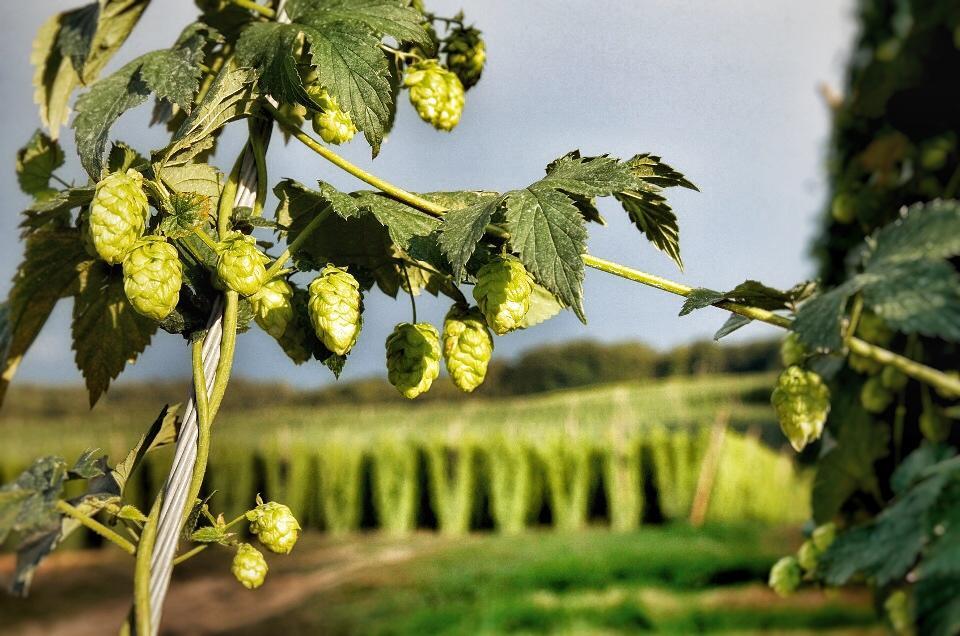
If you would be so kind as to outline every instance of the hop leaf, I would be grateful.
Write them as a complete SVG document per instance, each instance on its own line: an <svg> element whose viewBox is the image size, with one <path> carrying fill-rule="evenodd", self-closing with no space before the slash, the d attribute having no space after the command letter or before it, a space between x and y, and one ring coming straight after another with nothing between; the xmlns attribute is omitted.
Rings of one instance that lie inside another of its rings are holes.
<svg viewBox="0 0 960 636"><path fill-rule="evenodd" d="M446 40L443 49L447 56L447 67L459 78L465 89L469 89L478 82L482 73L486 57L485 44L478 29L472 27L455 29Z"/></svg>
<svg viewBox="0 0 960 636"><path fill-rule="evenodd" d="M338 355L346 355L356 343L362 326L362 298L357 280L344 268L328 265L321 270L318 277L309 285L309 313L317 336L329 350Z"/></svg>
<svg viewBox="0 0 960 636"><path fill-rule="evenodd" d="M150 236L140 240L127 255L123 262L124 290L129 302L138 313L156 320L164 320L177 305L182 281L182 267L175 247L159 236Z"/></svg>
<svg viewBox="0 0 960 636"><path fill-rule="evenodd" d="M281 554L287 554L291 552L299 536L301 527L289 508L285 505L275 502L261 503L258 498L259 506L245 514L250 523L250 532L255 534L263 545L273 552Z"/></svg>
<svg viewBox="0 0 960 636"><path fill-rule="evenodd" d="M494 346L492 338L482 314L478 308L466 308L455 304L448 313L444 321L442 346L444 361L454 383L463 392L471 392L483 383Z"/></svg>
<svg viewBox="0 0 960 636"><path fill-rule="evenodd" d="M811 371L807 371L796 365L789 367L781 373L771 397L771 402L776 412L781 428L795 450L800 451L809 443L820 437L830 409L830 392L819 375Z"/></svg>
<svg viewBox="0 0 960 636"><path fill-rule="evenodd" d="M389 382L405 397L412 399L427 391L439 374L441 353L438 330L428 323L400 323L386 340L387 369Z"/></svg>
<svg viewBox="0 0 960 636"><path fill-rule="evenodd" d="M791 556L786 556L777 561L771 569L768 582L769 586L781 597L786 597L790 595L799 587L802 577L802 573L801 568L796 558Z"/></svg>
<svg viewBox="0 0 960 636"><path fill-rule="evenodd" d="M499 336L521 327L524 318L529 309L532 287L529 275L521 262L515 257L507 255L494 258L477 272L477 283L474 288L473 295L490 328Z"/></svg>
<svg viewBox="0 0 960 636"><path fill-rule="evenodd" d="M465 102L463 85L457 75L441 66L438 60L424 60L411 66L404 79L404 86L410 89L409 98L421 119L442 131L451 131L459 122Z"/></svg>
<svg viewBox="0 0 960 636"><path fill-rule="evenodd" d="M124 172L111 173L98 182L90 208L89 219L89 229L91 238L97 254L107 263L116 264L121 262L129 250L133 247L143 234L149 214L148 200L142 186L143 179L139 172L131 169Z"/></svg>
<svg viewBox="0 0 960 636"><path fill-rule="evenodd" d="M236 579L248 589L256 589L262 585L268 571L268 566L261 552L248 543L241 543L232 561L231 570Z"/></svg>
<svg viewBox="0 0 960 636"><path fill-rule="evenodd" d="M293 308L291 302L294 290L285 278L277 277L265 283L257 293L250 297L257 324L265 331L276 339L282 338L289 324L293 318Z"/></svg>
<svg viewBox="0 0 960 636"><path fill-rule="evenodd" d="M338 145L351 141L357 130L349 113L341 109L336 99L324 89L314 85L308 88L308 92L315 101L323 107L321 111L317 112L314 116L312 122L314 130L325 142Z"/></svg>
<svg viewBox="0 0 960 636"><path fill-rule="evenodd" d="M254 238L234 231L222 241L218 248L217 274L221 282L229 288L245 296L250 296L258 292L266 279L266 271L264 265L266 258L258 249Z"/></svg>

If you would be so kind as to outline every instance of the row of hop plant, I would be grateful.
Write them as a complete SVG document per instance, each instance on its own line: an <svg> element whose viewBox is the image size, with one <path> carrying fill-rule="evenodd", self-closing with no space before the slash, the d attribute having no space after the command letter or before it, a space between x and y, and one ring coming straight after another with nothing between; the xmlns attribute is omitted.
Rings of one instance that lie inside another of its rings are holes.
<svg viewBox="0 0 960 636"><path fill-rule="evenodd" d="M267 445L225 444L211 458L207 493L228 518L243 512L256 495L286 502L302 525L338 534L374 527L398 535L429 526L447 534L459 535L475 529L493 529L506 533L516 533L545 524L559 530L576 530L591 524L608 524L613 530L627 532L651 521L687 519L710 438L707 429L673 428L657 425L641 432L611 425L603 437L577 430L545 436L506 431L483 438L456 430L426 436L382 433L370 436L342 433L320 440L286 435ZM725 437L712 487L707 520L720 522L759 521L770 523L796 523L808 517L809 474L798 469L790 457L766 446L753 435L731 432ZM167 459L161 452L148 461L147 470L129 484L129 501L141 507L166 476ZM8 463L3 474L16 472L18 467Z"/></svg>

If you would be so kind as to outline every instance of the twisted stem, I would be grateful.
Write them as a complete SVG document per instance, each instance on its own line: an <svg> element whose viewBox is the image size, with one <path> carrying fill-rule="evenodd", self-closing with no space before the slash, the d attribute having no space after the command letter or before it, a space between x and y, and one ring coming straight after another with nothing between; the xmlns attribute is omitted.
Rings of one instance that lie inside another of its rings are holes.
<svg viewBox="0 0 960 636"><path fill-rule="evenodd" d="M137 550L136 546L124 537L87 515L77 508L63 500L58 500L56 504L57 510L66 515L76 520L82 525L104 538L112 542L130 555L135 555Z"/></svg>

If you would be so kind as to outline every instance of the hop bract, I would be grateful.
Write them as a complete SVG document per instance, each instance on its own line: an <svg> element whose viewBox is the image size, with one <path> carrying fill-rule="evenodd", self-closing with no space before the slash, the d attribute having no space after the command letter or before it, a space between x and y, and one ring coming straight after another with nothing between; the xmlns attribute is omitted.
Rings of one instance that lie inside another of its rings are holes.
<svg viewBox="0 0 960 636"><path fill-rule="evenodd" d="M781 428L795 450L800 451L809 443L820 437L830 409L830 396L829 389L818 374L795 365L789 367L781 373L771 397L772 404L776 412Z"/></svg>
<svg viewBox="0 0 960 636"><path fill-rule="evenodd" d="M265 331L276 339L281 339L293 317L293 308L291 301L293 294L293 289L286 279L280 277L276 277L265 283L258 292L250 298L257 324Z"/></svg>
<svg viewBox="0 0 960 636"><path fill-rule="evenodd" d="M268 566L261 552L248 543L241 543L232 561L231 570L236 579L248 589L256 589L262 585L268 571Z"/></svg>
<svg viewBox="0 0 960 636"><path fill-rule="evenodd" d="M149 214L148 201L142 187L142 175L135 170L130 169L125 172L115 172L108 175L97 183L89 214L89 230L92 241L98 255L105 261L111 264L120 264L127 253L143 235Z"/></svg>
<svg viewBox="0 0 960 636"><path fill-rule="evenodd" d="M470 27L456 29L445 42L443 51L447 54L447 67L458 76L465 89L469 89L479 81L484 65L486 57L485 44L478 29Z"/></svg>
<svg viewBox="0 0 960 636"><path fill-rule="evenodd" d="M438 60L433 59L419 62L411 66L404 79L404 85L410 89L409 96L411 103L417 111L421 119L429 123L439 130L451 131L459 122L465 102L464 87L457 75L441 66Z"/></svg>
<svg viewBox="0 0 960 636"><path fill-rule="evenodd" d="M266 270L264 265L267 256L260 252L253 237L237 232L232 232L221 242L218 248L217 274L221 282L227 287L244 296L251 296L259 291L266 278Z"/></svg>
<svg viewBox="0 0 960 636"><path fill-rule="evenodd" d="M496 334L501 335L521 327L524 318L529 310L532 285L529 275L520 261L516 257L508 255L496 257L480 269L477 274L477 283L473 290L474 297L489 326Z"/></svg>
<svg viewBox="0 0 960 636"><path fill-rule="evenodd" d="M247 512L246 517L251 522L250 527L251 533L255 534L263 545L273 552L283 554L287 554L291 552L298 539L301 527L289 508L285 505L273 501L265 503L261 503L254 509Z"/></svg>
<svg viewBox="0 0 960 636"><path fill-rule="evenodd" d="M310 284L308 308L311 320L317 336L329 350L338 355L344 355L350 351L357 341L362 325L362 298L357 280L344 268L327 264Z"/></svg>
<svg viewBox="0 0 960 636"><path fill-rule="evenodd" d="M386 340L388 380L405 397L412 399L427 391L439 374L441 353L438 330L428 323L400 323Z"/></svg>
<svg viewBox="0 0 960 636"><path fill-rule="evenodd" d="M150 236L142 239L129 251L123 262L124 290L129 302L138 313L156 320L164 320L176 306L179 299L179 292L182 282L182 268L176 248L162 237Z"/></svg>
<svg viewBox="0 0 960 636"><path fill-rule="evenodd" d="M314 114L312 122L314 130L325 142L337 145L348 142L353 138L357 131L349 113L341 109L336 99L320 86L313 85L308 91L313 99L322 106L322 110Z"/></svg>
<svg viewBox="0 0 960 636"><path fill-rule="evenodd" d="M780 597L786 597L793 593L800 585L802 578L802 571L797 559L791 556L786 556L777 561L771 569L769 575L768 584Z"/></svg>
<svg viewBox="0 0 960 636"><path fill-rule="evenodd" d="M483 383L494 346L492 338L482 314L478 308L466 308L455 304L447 314L443 325L442 344L443 357L450 376L456 386L462 391L471 392Z"/></svg>

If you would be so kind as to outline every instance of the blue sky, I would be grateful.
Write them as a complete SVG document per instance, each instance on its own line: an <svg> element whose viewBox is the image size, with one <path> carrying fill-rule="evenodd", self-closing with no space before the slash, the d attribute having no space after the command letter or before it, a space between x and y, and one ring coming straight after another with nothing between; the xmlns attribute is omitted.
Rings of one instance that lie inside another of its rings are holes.
<svg viewBox="0 0 960 636"><path fill-rule="evenodd" d="M830 118L817 85L842 86L843 64L855 29L852 0L813 0L803 3L763 0L532 1L488 0L473 3L439 0L426 2L434 12L452 14L461 8L484 31L489 57L482 81L468 93L463 119L452 135L438 133L418 119L402 94L397 125L375 161L359 138L344 149L344 155L409 190L507 189L532 183L551 160L572 149L625 157L650 150L695 181L702 193L679 191L668 193L680 219L683 273L638 235L612 200L601 207L610 225L591 227L589 252L693 285L726 288L750 277L786 287L812 274L808 248L826 192L823 164ZM639 338L661 349L711 335L725 318L720 311L704 311L678 320L679 299L588 269L585 285L588 326L566 313L538 327L497 339L497 356L509 356L537 344L584 337L607 341ZM16 187L13 156L38 124L27 64L32 36L48 14L79 4L74 0L27 3L7 16L0 51L4 63L0 84L5 103L0 125L0 155L8 168L0 172L0 294L5 295L23 248L17 242L17 212L29 203ZM78 382L69 341L69 300L60 305L20 368L19 381ZM279 379L306 386L329 382L332 376L317 363L295 368L268 337L258 332L240 336L236 369L243 376ZM383 373L383 341L394 323L409 319L409 303L375 294L367 299L364 330L344 374L348 378ZM155 1L109 71L142 52L168 46L196 11L188 0ZM268 153L272 181L289 176L309 184L320 178L346 190L364 187L304 148L275 139ZM190 358L181 338L159 333L151 347L123 377L131 379L187 375ZM125 114L112 134L144 151L163 146L163 128L147 129L147 107ZM214 163L228 169L243 140L242 124L227 132ZM449 303L426 297L417 302L420 317L439 325ZM772 334L770 327L753 325L733 337L740 339ZM84 180L75 159L60 172L67 179ZM63 139L69 157L73 157L72 130Z"/></svg>

